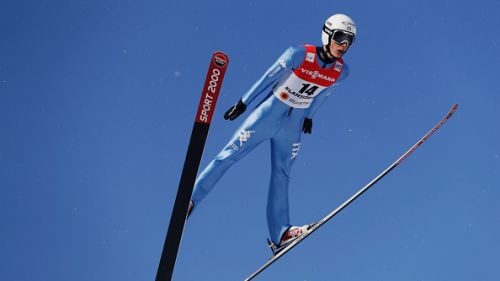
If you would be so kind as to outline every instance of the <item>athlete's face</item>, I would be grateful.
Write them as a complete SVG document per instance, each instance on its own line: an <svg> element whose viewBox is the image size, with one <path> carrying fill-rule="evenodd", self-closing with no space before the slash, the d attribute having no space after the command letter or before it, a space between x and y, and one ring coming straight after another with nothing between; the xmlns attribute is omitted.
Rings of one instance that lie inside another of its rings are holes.
<svg viewBox="0 0 500 281"><path fill-rule="evenodd" d="M336 43L334 40L331 40L331 43L329 47L330 49L330 54L331 54L337 59L341 58L347 50L348 49L348 45L346 42L341 44Z"/></svg>

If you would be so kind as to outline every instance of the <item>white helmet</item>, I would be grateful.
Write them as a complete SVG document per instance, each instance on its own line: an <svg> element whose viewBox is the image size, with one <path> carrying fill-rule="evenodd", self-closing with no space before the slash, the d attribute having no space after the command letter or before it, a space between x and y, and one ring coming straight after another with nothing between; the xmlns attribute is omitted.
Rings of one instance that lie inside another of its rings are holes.
<svg viewBox="0 0 500 281"><path fill-rule="evenodd" d="M329 17L326 21L323 28L322 35L322 41L323 45L329 45L331 41L333 34L335 30L339 30L349 34L352 34L354 39L356 32L356 26L354 22L351 18L346 15L342 14L336 14Z"/></svg>

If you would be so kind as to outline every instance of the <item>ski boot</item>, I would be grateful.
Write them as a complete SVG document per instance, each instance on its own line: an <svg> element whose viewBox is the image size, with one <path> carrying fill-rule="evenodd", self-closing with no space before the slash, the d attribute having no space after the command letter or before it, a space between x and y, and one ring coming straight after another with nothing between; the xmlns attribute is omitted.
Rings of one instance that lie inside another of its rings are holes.
<svg viewBox="0 0 500 281"><path fill-rule="evenodd" d="M267 239L268 245L273 253L273 256L277 254L283 249L297 239L303 235L307 233L308 230L312 228L315 224L305 224L307 225L299 226L292 226L287 229L282 236L279 244L275 244L269 239Z"/></svg>

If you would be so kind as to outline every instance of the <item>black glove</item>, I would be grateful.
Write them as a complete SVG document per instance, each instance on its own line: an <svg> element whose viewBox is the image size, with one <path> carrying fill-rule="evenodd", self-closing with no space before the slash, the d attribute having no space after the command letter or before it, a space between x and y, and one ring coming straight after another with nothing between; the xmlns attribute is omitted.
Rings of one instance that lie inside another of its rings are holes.
<svg viewBox="0 0 500 281"><path fill-rule="evenodd" d="M308 118L305 118L303 123L302 132L304 132L306 134L311 134L312 130L312 119Z"/></svg>
<svg viewBox="0 0 500 281"><path fill-rule="evenodd" d="M241 99L235 105L228 109L224 115L224 119L227 120L233 120L235 119L245 111L247 106L243 103Z"/></svg>

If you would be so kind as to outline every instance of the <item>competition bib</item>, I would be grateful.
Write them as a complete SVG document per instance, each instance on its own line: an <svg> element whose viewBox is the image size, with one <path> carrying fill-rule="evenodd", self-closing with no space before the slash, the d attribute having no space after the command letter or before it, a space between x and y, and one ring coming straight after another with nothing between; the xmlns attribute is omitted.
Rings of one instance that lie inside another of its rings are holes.
<svg viewBox="0 0 500 281"><path fill-rule="evenodd" d="M318 95L321 91L335 83L340 75L343 65L343 59L338 59L333 66L326 69L321 68L318 64L316 56L316 47L310 45L306 45L306 55L302 64L287 77L279 81L273 89L273 94L284 103L295 108L308 108L316 95Z"/></svg>

